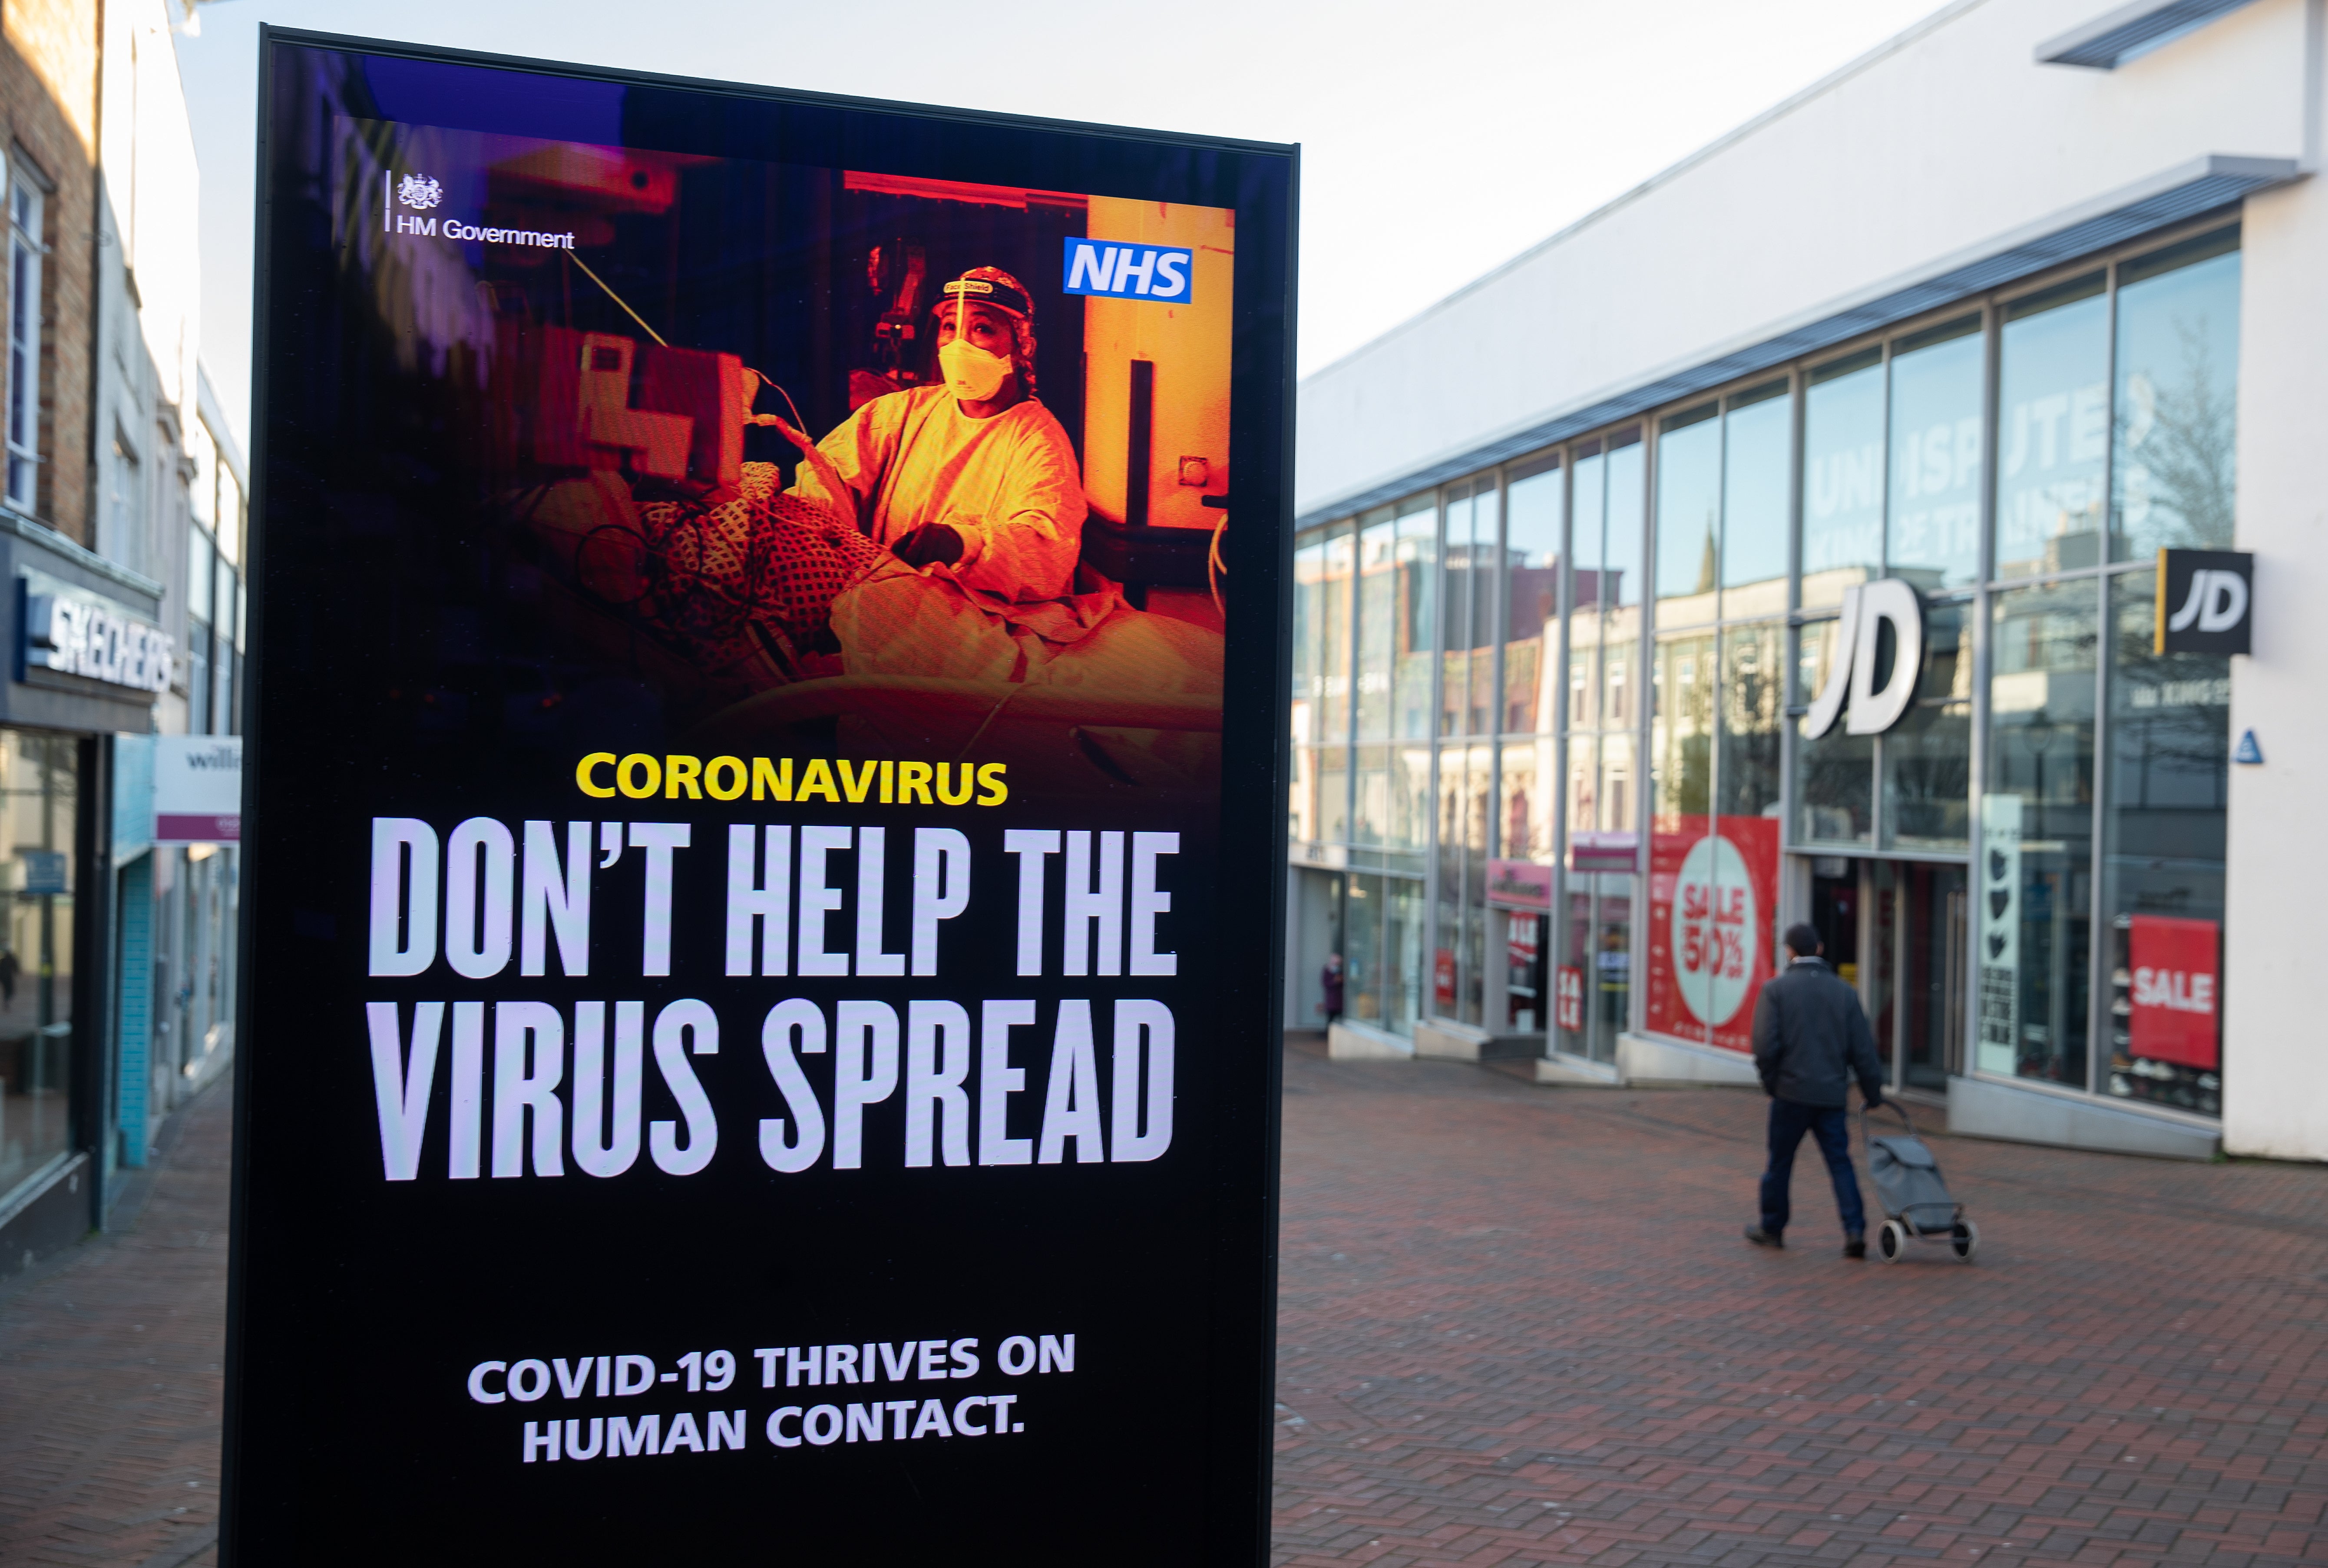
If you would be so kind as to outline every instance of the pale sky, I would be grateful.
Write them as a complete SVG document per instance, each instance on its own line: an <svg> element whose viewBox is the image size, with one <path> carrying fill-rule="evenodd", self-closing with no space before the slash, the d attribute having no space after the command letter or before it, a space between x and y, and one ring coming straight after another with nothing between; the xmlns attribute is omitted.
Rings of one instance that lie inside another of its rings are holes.
<svg viewBox="0 0 2328 1568"><path fill-rule="evenodd" d="M1303 145L1300 366L1305 374L1338 358L1938 8L1939 0L1442 0L1428 6L1392 0L1187 0L1168 6L1058 0L877 0L797 6L718 0L405 0L393 7L345 0L234 0L202 5L200 35L178 40L202 178L202 354L218 390L247 436L257 32L261 23L830 92Z"/></svg>

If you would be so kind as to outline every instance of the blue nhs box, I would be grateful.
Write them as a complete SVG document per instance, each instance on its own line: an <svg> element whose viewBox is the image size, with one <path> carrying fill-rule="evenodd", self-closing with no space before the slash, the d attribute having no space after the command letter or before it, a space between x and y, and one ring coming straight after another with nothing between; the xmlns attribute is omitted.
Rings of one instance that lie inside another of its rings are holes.
<svg viewBox="0 0 2328 1568"><path fill-rule="evenodd" d="M1192 298L1193 251L1187 249L1068 237L1064 241L1064 290L1066 294L1186 304Z"/></svg>

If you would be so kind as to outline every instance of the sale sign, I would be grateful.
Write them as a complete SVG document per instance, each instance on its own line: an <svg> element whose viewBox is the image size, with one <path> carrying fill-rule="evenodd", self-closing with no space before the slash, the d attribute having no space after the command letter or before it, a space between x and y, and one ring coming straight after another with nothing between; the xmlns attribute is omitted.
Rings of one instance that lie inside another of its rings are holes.
<svg viewBox="0 0 2328 1568"><path fill-rule="evenodd" d="M2129 1048L2131 1056L2211 1071L2220 1064L2220 927L2214 921L2137 915L2131 916L2130 964L2132 974Z"/></svg>
<svg viewBox="0 0 2328 1568"><path fill-rule="evenodd" d="M1560 1030L1573 1033L1582 1032L1584 1027L1584 977L1582 968L1570 965L1557 966L1555 1012L1556 1025Z"/></svg>
<svg viewBox="0 0 2328 1568"><path fill-rule="evenodd" d="M1772 919L1777 904L1779 822L1768 817L1724 816L1711 820L1701 817L1659 819L1652 833L1647 1019L1650 1030L1740 1051L1750 1050L1752 1011L1761 984L1773 972Z"/></svg>

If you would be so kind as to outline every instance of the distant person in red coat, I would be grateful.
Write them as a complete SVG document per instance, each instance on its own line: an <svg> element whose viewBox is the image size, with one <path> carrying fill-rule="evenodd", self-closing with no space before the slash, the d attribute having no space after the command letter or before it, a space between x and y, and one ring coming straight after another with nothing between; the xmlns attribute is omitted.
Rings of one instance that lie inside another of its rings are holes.
<svg viewBox="0 0 2328 1568"><path fill-rule="evenodd" d="M1342 1015L1344 1001L1344 961L1339 952L1329 954L1321 972L1321 983L1323 1008L1329 1026Z"/></svg>

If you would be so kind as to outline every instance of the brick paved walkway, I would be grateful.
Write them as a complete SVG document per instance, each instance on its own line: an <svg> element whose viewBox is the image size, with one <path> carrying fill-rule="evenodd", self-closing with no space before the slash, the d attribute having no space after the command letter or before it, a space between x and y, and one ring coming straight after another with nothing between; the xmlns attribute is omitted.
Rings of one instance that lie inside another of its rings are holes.
<svg viewBox="0 0 2328 1568"><path fill-rule="evenodd" d="M1825 1173L1805 1147L1788 1251L1767 1253L1741 1241L1760 1164L1761 1100L1750 1093L1544 1090L1460 1065L1331 1062L1299 1047L1287 1059L1276 1556L1284 1568L1322 1564L2292 1563L2328 1560L2328 1169L2251 1163L2199 1166L1949 1139L1935 1141L1952 1188L1983 1225L1979 1263L1920 1247L1901 1265L1844 1263Z"/></svg>
<svg viewBox="0 0 2328 1568"><path fill-rule="evenodd" d="M222 1082L183 1112L133 1228L90 1241L0 1297L0 1563L182 1568L215 1562L231 1094Z"/></svg>
<svg viewBox="0 0 2328 1568"><path fill-rule="evenodd" d="M1952 1185L1984 1223L1983 1260L1967 1268L1929 1250L1896 1267L1842 1263L1813 1155L1798 1169L1796 1245L1772 1255L1739 1242L1759 1162L1760 1100L1742 1093L1544 1091L1468 1066L1328 1063L1300 1048L1288 1056L1277 1561L1286 1568L1327 1564L2292 1563L2328 1560L2328 1169L2266 1165L2189 1166L1947 1139L1938 1145ZM192 1108L133 1232L100 1239L0 1300L0 1563L202 1568L213 1562L229 1102L222 1087Z"/></svg>

